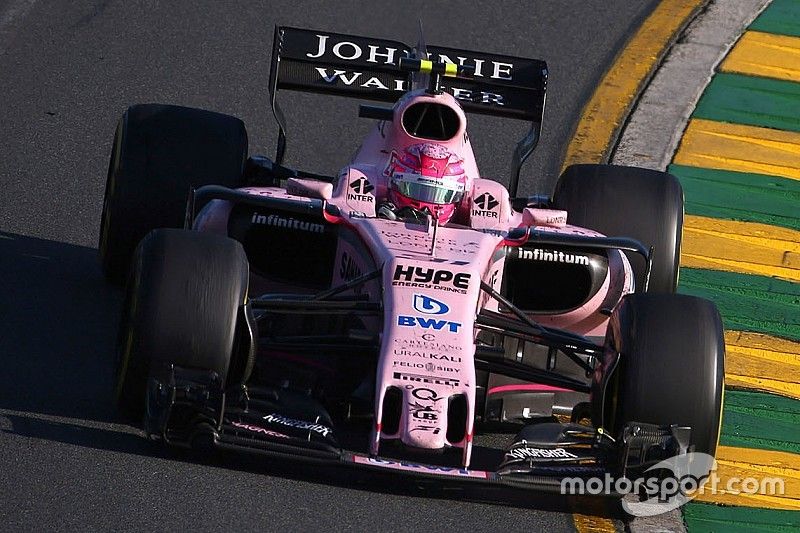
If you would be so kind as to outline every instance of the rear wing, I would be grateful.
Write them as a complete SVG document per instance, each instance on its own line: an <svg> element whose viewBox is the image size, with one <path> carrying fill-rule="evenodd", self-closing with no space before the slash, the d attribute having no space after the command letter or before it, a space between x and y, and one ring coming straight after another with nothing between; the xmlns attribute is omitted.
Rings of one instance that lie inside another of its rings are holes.
<svg viewBox="0 0 800 533"><path fill-rule="evenodd" d="M332 94L382 102L394 102L412 87L410 73L401 71L398 65L401 57L416 57L416 50L402 42L287 27L276 26L275 31L269 83L271 109L280 127L275 162L282 163L286 147L286 124L284 116L276 100L279 89ZM428 58L437 62L452 63L474 67L474 74L470 79L444 77L440 87L458 99L465 111L495 116L525 120L531 122L531 128L517 146L512 157L512 173L509 187L512 197L516 195L520 167L538 143L544 110L547 78L547 64L540 60L427 45Z"/></svg>

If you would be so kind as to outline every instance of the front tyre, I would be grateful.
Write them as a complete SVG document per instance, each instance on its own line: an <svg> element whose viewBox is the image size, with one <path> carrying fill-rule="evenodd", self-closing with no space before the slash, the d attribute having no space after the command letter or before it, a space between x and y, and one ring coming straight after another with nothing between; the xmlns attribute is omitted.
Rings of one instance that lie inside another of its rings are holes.
<svg viewBox="0 0 800 533"><path fill-rule="evenodd" d="M237 336L240 307L246 303L249 271L246 255L240 243L223 236L184 230L162 229L151 232L137 248L131 278L127 289L119 335L116 380L117 403L122 413L131 417L140 417L143 412L146 386L151 364L162 363L217 372L222 382L246 381L248 370L240 370L252 365L252 347L240 348Z"/></svg>
<svg viewBox="0 0 800 533"><path fill-rule="evenodd" d="M694 445L694 451L714 455L718 442L722 411L725 346L721 318L713 303L704 299L680 294L633 294L625 297L614 311L609 322L604 359L595 375L592 387L593 425L611 430L618 436L628 422L638 422L665 425L691 426L690 445Z"/></svg>

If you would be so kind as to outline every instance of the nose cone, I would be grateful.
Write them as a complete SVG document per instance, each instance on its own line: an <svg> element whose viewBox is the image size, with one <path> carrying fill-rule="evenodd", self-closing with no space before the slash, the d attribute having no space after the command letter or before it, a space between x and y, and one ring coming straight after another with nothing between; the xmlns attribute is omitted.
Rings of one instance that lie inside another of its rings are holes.
<svg viewBox="0 0 800 533"><path fill-rule="evenodd" d="M442 449L445 445L447 430L447 411L448 403L447 399L451 393L452 387L432 384L424 384L417 387L405 389L403 412L400 435L401 442L412 447L426 449Z"/></svg>

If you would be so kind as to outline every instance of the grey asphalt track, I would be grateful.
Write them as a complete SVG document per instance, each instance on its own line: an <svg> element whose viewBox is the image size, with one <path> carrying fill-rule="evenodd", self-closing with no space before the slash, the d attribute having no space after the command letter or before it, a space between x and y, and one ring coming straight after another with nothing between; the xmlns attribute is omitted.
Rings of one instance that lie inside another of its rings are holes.
<svg viewBox="0 0 800 533"><path fill-rule="evenodd" d="M465 500L492 499L486 492L466 496L385 479L374 480L237 458L202 462L149 445L133 428L116 424L111 401L111 359L121 294L103 284L96 262L96 243L110 143L117 118L131 103L159 102L201 107L240 116L248 126L252 152L273 154L276 130L267 106L267 79L273 26L277 23L415 42L418 18L423 20L428 43L547 59L551 72L543 140L523 173L521 193L550 192L565 147L584 102L628 35L652 9L658 0L531 0L516 2L372 2L122 1L0 0L0 530L391 530L572 531L571 502L553 503L537 496L511 507ZM283 101L289 120L288 164L312 171L333 173L347 160L370 122L357 119L355 102L313 95L287 95ZM504 178L513 143L524 131L524 125L479 117L472 122L471 137L484 176Z"/></svg>

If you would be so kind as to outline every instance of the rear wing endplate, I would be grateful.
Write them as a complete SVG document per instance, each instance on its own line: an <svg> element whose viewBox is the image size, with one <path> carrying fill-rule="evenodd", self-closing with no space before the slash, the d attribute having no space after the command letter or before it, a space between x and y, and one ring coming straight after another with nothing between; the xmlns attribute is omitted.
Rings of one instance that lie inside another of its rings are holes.
<svg viewBox="0 0 800 533"><path fill-rule="evenodd" d="M280 128L275 161L280 164L284 158L286 147L286 121L275 97L280 89L322 93L393 103L411 88L410 75L398 68L400 57L416 57L417 51L402 42L280 26L275 27L269 84L271 108ZM547 78L547 64L540 60L427 45L428 59L439 62L454 63L474 67L475 73L471 79L455 78L441 78L441 88L456 97L466 111L470 112L529 121L532 126L515 149L512 159L512 171L509 189L512 196L516 196L520 167L538 143L544 110Z"/></svg>

